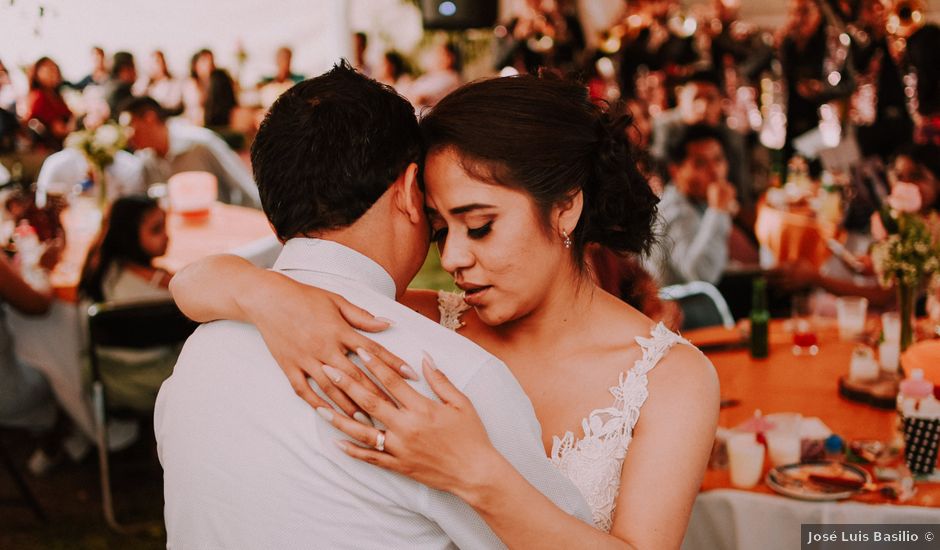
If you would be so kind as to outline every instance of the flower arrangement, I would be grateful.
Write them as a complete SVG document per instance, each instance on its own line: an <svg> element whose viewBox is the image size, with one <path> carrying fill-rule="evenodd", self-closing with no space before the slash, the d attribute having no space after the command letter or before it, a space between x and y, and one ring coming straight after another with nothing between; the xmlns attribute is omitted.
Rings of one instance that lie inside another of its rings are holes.
<svg viewBox="0 0 940 550"><path fill-rule="evenodd" d="M105 123L96 128L73 132L65 139L65 146L77 149L85 156L92 173L92 178L98 187L99 203L103 207L107 199L107 188L104 170L113 163L115 155L127 145L128 137L124 129L119 125L112 123Z"/></svg>
<svg viewBox="0 0 940 550"><path fill-rule="evenodd" d="M933 274L940 272L940 217L935 212L925 216L920 213L922 202L918 186L908 183L899 183L894 186L884 209L878 215L873 216L872 233L877 240L872 249L872 261L881 286L897 288L902 326L901 333L901 350L906 349L913 341L912 323L914 304L920 285Z"/></svg>

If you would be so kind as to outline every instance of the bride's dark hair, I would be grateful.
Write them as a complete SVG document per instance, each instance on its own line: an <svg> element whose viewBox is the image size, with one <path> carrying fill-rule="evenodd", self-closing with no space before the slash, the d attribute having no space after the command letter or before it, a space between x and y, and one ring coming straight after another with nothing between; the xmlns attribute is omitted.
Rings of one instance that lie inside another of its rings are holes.
<svg viewBox="0 0 940 550"><path fill-rule="evenodd" d="M633 121L626 111L592 103L584 86L549 76L538 77L525 75L483 80L465 85L440 101L420 122L429 154L450 148L456 152L463 169L475 178L524 191L532 197L543 217L543 229L550 231L547 216L553 206L582 190L584 199L583 214L571 236L574 259L582 267L586 244L597 243L617 252L647 253L653 242L653 227L658 199L639 170L626 131Z"/></svg>

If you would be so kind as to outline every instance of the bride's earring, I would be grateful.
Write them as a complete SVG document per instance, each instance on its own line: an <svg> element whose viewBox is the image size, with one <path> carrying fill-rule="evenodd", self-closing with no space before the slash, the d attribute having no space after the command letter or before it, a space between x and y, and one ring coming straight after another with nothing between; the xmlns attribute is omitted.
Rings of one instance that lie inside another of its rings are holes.
<svg viewBox="0 0 940 550"><path fill-rule="evenodd" d="M567 232L568 231L562 230L562 234L564 239L563 244L566 249L570 249L572 244L571 238Z"/></svg>

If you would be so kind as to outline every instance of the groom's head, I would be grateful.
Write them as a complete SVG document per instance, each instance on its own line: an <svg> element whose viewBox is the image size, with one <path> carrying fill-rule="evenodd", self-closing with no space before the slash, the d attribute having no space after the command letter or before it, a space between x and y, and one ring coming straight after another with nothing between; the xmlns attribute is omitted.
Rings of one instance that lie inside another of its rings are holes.
<svg viewBox="0 0 940 550"><path fill-rule="evenodd" d="M423 211L423 197L417 185L416 173L422 150L420 133L413 107L390 88L361 75L344 62L324 74L296 85L279 97L262 123L251 150L251 160L264 211L281 240L302 236L328 238L341 233L345 242L362 234L395 238L397 256L388 260L402 264L417 263L417 270L427 251L428 231ZM411 266L398 265L407 271ZM356 243L344 242L355 248Z"/></svg>

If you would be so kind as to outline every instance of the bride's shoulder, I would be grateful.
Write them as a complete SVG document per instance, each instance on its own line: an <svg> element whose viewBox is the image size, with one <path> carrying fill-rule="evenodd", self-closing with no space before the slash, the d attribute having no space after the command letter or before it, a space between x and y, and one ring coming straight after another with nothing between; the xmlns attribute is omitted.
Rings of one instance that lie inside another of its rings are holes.
<svg viewBox="0 0 940 550"><path fill-rule="evenodd" d="M704 408L717 408L719 400L719 382L716 370L710 360L698 349L680 338L676 342L662 358L658 366L650 372L649 381L650 398L658 397L668 402L681 402L688 399Z"/></svg>

